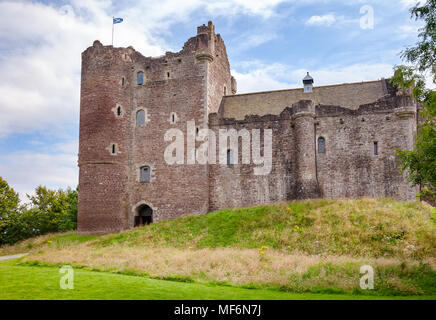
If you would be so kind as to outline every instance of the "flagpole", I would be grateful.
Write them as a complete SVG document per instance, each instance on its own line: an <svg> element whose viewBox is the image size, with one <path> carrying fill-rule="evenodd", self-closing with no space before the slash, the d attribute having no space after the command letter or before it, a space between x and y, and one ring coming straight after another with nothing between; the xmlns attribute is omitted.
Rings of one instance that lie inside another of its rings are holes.
<svg viewBox="0 0 436 320"><path fill-rule="evenodd" d="M113 46L114 32L114 18L113 16L112 25L112 46Z"/></svg>

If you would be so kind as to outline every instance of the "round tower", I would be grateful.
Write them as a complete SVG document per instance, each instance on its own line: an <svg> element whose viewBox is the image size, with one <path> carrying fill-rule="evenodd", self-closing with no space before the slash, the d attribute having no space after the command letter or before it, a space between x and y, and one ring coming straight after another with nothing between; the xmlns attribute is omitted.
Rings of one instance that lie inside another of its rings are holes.
<svg viewBox="0 0 436 320"><path fill-rule="evenodd" d="M315 198L320 196L319 186L317 181L315 139L315 106L312 100L302 100L293 105L293 116L292 116L295 138L295 143L296 149L295 156L296 168L295 195L297 199Z"/></svg>

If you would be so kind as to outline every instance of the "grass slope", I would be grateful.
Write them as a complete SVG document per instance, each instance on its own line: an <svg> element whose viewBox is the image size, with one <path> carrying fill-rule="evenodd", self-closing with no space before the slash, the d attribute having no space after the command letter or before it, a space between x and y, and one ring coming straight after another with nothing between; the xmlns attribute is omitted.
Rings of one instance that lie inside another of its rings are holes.
<svg viewBox="0 0 436 320"><path fill-rule="evenodd" d="M57 265L68 264L89 269L145 276L158 279L224 284L254 288L274 288L282 291L352 293L376 295L436 295L435 249L436 225L431 219L432 207L418 202L399 202L388 199L362 199L358 200L322 200L300 201L248 208L223 210L199 216L191 216L160 222L123 233L98 236L79 236L72 234L48 235L24 241L16 245L0 248L0 255L31 251L31 255L23 260L38 265ZM363 291L359 289L360 267L365 263L375 268L375 291Z"/></svg>
<svg viewBox="0 0 436 320"><path fill-rule="evenodd" d="M223 210L203 215L165 221L133 231L100 238L94 244L104 246L116 244L134 245L138 243L151 246L167 246L181 248L192 246L199 248L232 247L237 248L258 248L264 245L289 252L299 251L309 254L327 254L365 256L403 256L407 254L417 258L435 255L435 224L430 220L431 210L430 206L417 202L399 202L388 199L365 200L323 200L299 201L269 206L260 206L249 208ZM409 245L410 250L404 250Z"/></svg>
<svg viewBox="0 0 436 320"><path fill-rule="evenodd" d="M74 290L61 290L59 284L60 276L59 269L54 267L37 267L16 265L14 260L0 263L0 300L6 299L10 300L21 299L31 300L38 299L44 300L55 299L75 299L90 300L94 299L139 300L185 300L198 299L211 300L216 299L241 300L283 300L352 299L370 299L366 296L335 295L321 294L299 294L269 290L258 290L221 286L214 286L192 283L185 283L150 279L142 277L90 271L76 269L74 275ZM401 297L405 299L431 299L435 297L420 296L422 297ZM390 299L390 297L376 297L376 299Z"/></svg>
<svg viewBox="0 0 436 320"><path fill-rule="evenodd" d="M291 253L297 251L309 254L325 254L359 256L389 256L421 258L436 256L435 241L436 224L431 220L432 208L424 203L416 202L400 202L389 199L363 199L359 200L321 200L299 201L274 205L222 210L198 216L191 216L160 222L126 232L101 236L78 236L71 234L48 236L27 240L13 246L0 247L0 255L24 251L37 250L50 244L62 247L84 242L96 247L119 245L172 247L185 249L190 247L203 248L231 247L236 248L258 248L264 245Z"/></svg>

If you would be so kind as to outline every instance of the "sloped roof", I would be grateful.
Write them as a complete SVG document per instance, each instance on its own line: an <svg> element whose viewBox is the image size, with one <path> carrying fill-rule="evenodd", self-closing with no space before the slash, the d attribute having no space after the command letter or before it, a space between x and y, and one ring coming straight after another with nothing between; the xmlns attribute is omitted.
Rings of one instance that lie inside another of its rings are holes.
<svg viewBox="0 0 436 320"><path fill-rule="evenodd" d="M301 100L313 100L315 104L333 105L351 109L357 109L360 105L372 103L388 94L386 87L385 80L364 82L314 87L312 93L305 93L303 88L241 94L224 97L220 112L222 118L234 118L237 120L242 120L248 115L257 115L262 116L268 114L278 115L287 107Z"/></svg>

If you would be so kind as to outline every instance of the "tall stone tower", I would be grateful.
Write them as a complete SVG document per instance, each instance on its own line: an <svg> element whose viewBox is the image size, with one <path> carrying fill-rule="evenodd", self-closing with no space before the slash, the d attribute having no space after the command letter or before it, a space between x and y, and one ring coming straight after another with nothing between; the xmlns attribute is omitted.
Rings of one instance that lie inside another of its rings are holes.
<svg viewBox="0 0 436 320"><path fill-rule="evenodd" d="M116 232L149 222L176 217L185 214L200 214L208 211L209 205L208 166L186 163L186 134L196 134L196 127L187 133L187 122L194 120L197 128L208 128L208 114L218 110L222 97L236 92L236 83L231 76L225 45L219 34L215 34L213 23L197 28L197 35L188 40L181 51L176 53L168 52L162 57L145 57L131 47L123 48L103 46L98 40L82 54L81 100L80 105L79 185L78 231L82 234ZM169 142L164 141L165 132L172 128L181 130L185 138L185 164L169 165L164 161L164 151Z"/></svg>

